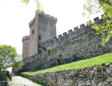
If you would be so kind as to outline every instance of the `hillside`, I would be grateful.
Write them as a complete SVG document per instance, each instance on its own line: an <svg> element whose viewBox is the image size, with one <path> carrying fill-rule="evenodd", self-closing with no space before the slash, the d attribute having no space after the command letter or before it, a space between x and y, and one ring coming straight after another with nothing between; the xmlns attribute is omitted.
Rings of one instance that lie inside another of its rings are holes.
<svg viewBox="0 0 112 86"><path fill-rule="evenodd" d="M25 72L21 73L21 75L34 81L45 85L46 86L80 86L78 85L83 86L112 86L112 53L109 53L99 56L94 57L89 59L83 60L78 61L67 64L61 65L51 68L39 71L31 72Z"/></svg>
<svg viewBox="0 0 112 86"><path fill-rule="evenodd" d="M88 67L96 65L100 65L104 63L108 63L112 62L112 53L108 53L100 56L98 56L88 59L79 61L70 63L68 64L61 65L51 68L39 71L33 72L24 72L21 74L29 75L33 75L41 73L52 72L61 71L65 70L76 69L76 70L82 68Z"/></svg>

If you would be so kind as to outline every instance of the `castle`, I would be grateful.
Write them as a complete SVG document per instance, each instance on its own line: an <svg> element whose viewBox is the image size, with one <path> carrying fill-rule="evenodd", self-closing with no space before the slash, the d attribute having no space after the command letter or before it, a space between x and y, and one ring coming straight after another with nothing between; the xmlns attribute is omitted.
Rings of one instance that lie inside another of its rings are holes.
<svg viewBox="0 0 112 86"><path fill-rule="evenodd" d="M63 34L58 36L58 39L56 36L56 25L57 19L43 13L36 13L35 18L31 21L29 25L30 27L30 36L27 36L23 37L23 59L24 63L22 68L20 71L20 72L31 71L37 71L53 67L55 66L73 62L89 58L107 53L112 53L112 37L109 41L105 46L102 46L101 41L102 40L101 36L99 36L95 35L95 30L91 28L91 25L87 25L81 24L79 28L77 27L74 28L74 30L70 30L67 32L63 33ZM51 72L41 73L36 74L37 72L33 72L36 73L33 75L28 75L27 72L25 76L23 73L23 76L29 78L29 79L37 81L48 86L95 86L101 86L105 85L111 86L112 78L110 77L112 73L112 63L102 64L102 67L98 66L94 66L82 69L82 68L79 61L79 64L78 64L81 68L80 70L72 69L54 72ZM99 19L97 16L94 20L95 23L100 25L104 24L104 20L103 18ZM53 48L49 54L45 52L39 53L40 50L39 49L45 50L49 47ZM97 61L93 59L92 60L94 61L89 60L90 63L93 62ZM83 64L84 64L87 62L85 61ZM100 61L104 62L102 60L102 59ZM60 68L62 68L61 65ZM76 65L71 65L74 66Z"/></svg>
<svg viewBox="0 0 112 86"><path fill-rule="evenodd" d="M48 15L47 15L44 13L40 13L36 12L35 16L31 22L29 23L30 31L30 35L28 36L23 37L23 53L22 55L23 59L27 59L27 57L31 57L37 55L39 52L40 47L41 49L45 50L49 47L54 48L61 45L61 43L62 45L64 41L69 40L75 38L79 36L81 36L86 33L91 31L92 30L90 26L83 24L80 25L80 28L76 27L74 27L74 31L72 30L67 31L69 32L65 32L61 35L58 35L58 39L56 36L56 27L57 19L52 16ZM94 20L95 23L99 24L103 24L103 19L101 18L100 20L99 17L96 17ZM76 49L75 47L76 52L80 52ZM95 55L91 55L89 56L93 56ZM83 42L82 44L84 44ZM100 43L99 45L101 45Z"/></svg>
<svg viewBox="0 0 112 86"><path fill-rule="evenodd" d="M108 43L104 46L101 43L102 38L99 36L95 35L95 30L91 28L91 25L89 25L81 24L80 27L73 27L75 28L67 31L69 32L65 32L57 37L56 36L56 25L57 19L44 13L36 13L35 17L34 18L30 23L29 25L30 27L30 35L28 36L23 37L23 55L22 55L24 63L23 66L22 71L33 71L41 69L49 68L54 66L63 64L79 60L90 58L96 56L101 55L105 53L109 53L112 52L112 39L110 39ZM105 23L104 22L103 18L96 17L95 19L94 17L94 22L101 25ZM52 50L49 56L46 52L46 49L51 46Z"/></svg>
<svg viewBox="0 0 112 86"><path fill-rule="evenodd" d="M47 15L43 13L40 13L36 12L35 16L31 22L29 23L30 31L30 35L28 36L23 37L23 41L22 39L23 45L23 53L22 55L23 59L34 55L38 53L41 43L43 43L50 39L54 39L52 38L56 37L56 25L57 19L52 16Z"/></svg>

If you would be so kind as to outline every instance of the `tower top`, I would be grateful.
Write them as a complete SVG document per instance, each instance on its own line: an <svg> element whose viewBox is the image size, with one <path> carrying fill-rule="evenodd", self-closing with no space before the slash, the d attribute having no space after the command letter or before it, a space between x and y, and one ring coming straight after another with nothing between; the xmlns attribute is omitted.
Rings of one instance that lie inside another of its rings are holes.
<svg viewBox="0 0 112 86"><path fill-rule="evenodd" d="M28 37L30 36L24 36L22 40L23 41L31 39Z"/></svg>
<svg viewBox="0 0 112 86"><path fill-rule="evenodd" d="M33 18L29 24L29 27L31 27L36 19L36 17L40 18L44 18L49 20L55 23L57 23L57 18L53 16L51 16L47 14L46 14L43 12L37 12L37 10L34 18Z"/></svg>
<svg viewBox="0 0 112 86"><path fill-rule="evenodd" d="M37 15L40 17L41 16L53 21L56 23L57 22L57 18L53 16L51 16L47 14L43 13L45 12L39 12L41 13L36 12L36 16Z"/></svg>

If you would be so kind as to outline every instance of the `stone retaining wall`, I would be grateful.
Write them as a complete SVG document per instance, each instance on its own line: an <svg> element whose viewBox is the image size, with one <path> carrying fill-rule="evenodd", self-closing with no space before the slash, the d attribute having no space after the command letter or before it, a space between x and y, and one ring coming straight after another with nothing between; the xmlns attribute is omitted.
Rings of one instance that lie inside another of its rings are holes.
<svg viewBox="0 0 112 86"><path fill-rule="evenodd" d="M43 74L33 75L34 76L23 75L23 76L33 80L36 81L40 82L44 84L46 84L46 86L112 86L112 63L108 63L106 64L102 64L102 66L96 66L85 68L78 70L71 70L63 71L55 72L51 72Z"/></svg>

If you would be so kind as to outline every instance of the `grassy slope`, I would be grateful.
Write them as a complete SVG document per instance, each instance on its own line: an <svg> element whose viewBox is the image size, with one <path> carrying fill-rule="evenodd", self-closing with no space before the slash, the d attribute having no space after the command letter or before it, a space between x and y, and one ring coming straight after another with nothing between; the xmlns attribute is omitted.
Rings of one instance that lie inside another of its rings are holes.
<svg viewBox="0 0 112 86"><path fill-rule="evenodd" d="M88 67L95 65L100 65L104 63L107 63L112 62L112 53L108 53L106 54L92 58L84 60L74 62L67 64L61 65L51 68L39 71L33 72L24 72L21 74L29 75L33 75L41 73L52 72L60 71L72 69L78 69Z"/></svg>

